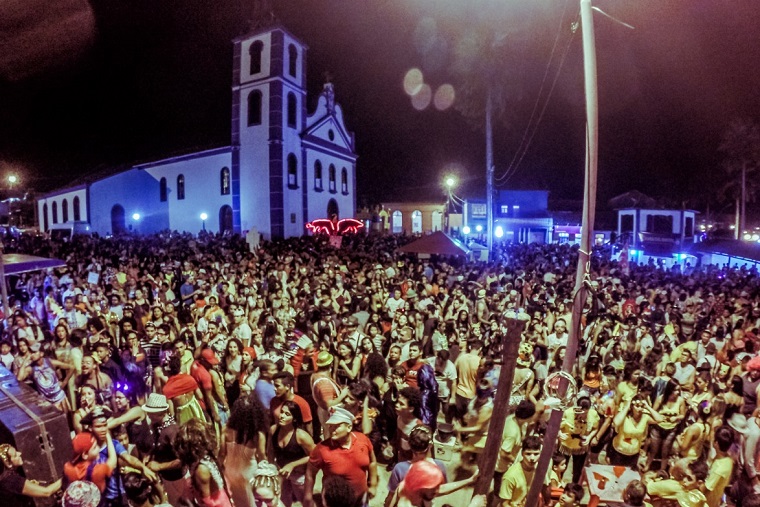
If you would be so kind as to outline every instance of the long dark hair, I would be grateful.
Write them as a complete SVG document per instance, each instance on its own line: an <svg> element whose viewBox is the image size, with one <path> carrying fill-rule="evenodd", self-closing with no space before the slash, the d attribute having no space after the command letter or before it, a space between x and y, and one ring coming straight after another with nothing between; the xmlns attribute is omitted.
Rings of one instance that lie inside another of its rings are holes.
<svg viewBox="0 0 760 507"><path fill-rule="evenodd" d="M216 444L216 440L215 436L205 423L195 419L191 419L181 426L175 438L174 447L177 455L184 465L192 467L196 465L202 459L206 457L212 458L215 456Z"/></svg>
<svg viewBox="0 0 760 507"><path fill-rule="evenodd" d="M242 397L234 402L228 423L228 428L234 430L236 434L236 443L241 444L257 438L259 432L267 432L269 426L268 417L268 413L255 394Z"/></svg>
<svg viewBox="0 0 760 507"><path fill-rule="evenodd" d="M300 406L294 401L287 400L282 404L280 409L287 407L291 414L293 418L292 424L295 429L304 429L305 425L303 419L303 415Z"/></svg>

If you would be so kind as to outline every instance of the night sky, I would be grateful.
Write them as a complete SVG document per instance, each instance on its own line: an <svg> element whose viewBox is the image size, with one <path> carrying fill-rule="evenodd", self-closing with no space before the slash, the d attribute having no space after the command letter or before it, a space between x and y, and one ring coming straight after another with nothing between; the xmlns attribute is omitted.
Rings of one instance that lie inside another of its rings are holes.
<svg viewBox="0 0 760 507"><path fill-rule="evenodd" d="M459 99L465 86L451 70L473 34L498 31L502 45L498 65L505 84L503 112L497 120L494 139L497 177L511 167L513 174L499 188L549 189L555 199L582 199L585 119L580 28L573 34L579 8L575 0L274 0L274 11L283 25L308 45L309 110L322 86L324 71L330 71L349 129L355 132L359 157L357 169L359 200L391 200L400 195L440 196L443 174L456 171L461 181L458 193L473 196L483 191L485 160L483 122L464 118L455 107L441 111L432 106L418 112L403 88L403 77L410 68L420 68L434 92L441 84L452 84ZM43 191L64 185L79 175L110 165L134 163L229 143L232 39L247 30L252 0L7 0L0 9L0 171L18 170L27 185ZM760 118L760 9L756 0L598 0L594 3L608 14L635 27L633 31L596 12L595 17L600 99L600 202L632 188L700 208L715 197L722 155L717 148L728 123L735 118ZM532 140L524 155L515 155L524 137ZM533 110L537 128L526 133Z"/></svg>

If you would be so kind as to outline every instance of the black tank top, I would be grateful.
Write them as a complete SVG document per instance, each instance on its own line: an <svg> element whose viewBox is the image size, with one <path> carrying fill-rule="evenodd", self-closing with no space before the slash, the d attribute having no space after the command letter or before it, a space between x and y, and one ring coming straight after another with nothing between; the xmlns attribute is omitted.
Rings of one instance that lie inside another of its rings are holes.
<svg viewBox="0 0 760 507"><path fill-rule="evenodd" d="M277 427L273 436L273 446L275 458L275 462L280 469L285 465L301 459L306 456L306 453L298 442L296 436L298 430L294 430L290 439L284 447L280 447L278 438L279 436L280 427Z"/></svg>

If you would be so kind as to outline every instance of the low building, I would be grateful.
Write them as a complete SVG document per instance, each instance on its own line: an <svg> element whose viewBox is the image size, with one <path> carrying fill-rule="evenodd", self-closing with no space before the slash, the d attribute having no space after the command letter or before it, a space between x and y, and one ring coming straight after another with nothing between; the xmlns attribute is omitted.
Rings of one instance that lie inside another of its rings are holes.
<svg viewBox="0 0 760 507"><path fill-rule="evenodd" d="M380 220L382 230L394 234L425 234L445 230L445 220L446 202L427 202L386 202L382 203L378 216Z"/></svg>
<svg viewBox="0 0 760 507"><path fill-rule="evenodd" d="M233 40L232 113L230 145L192 152L132 166L110 168L74 182L66 187L40 197L37 202L40 230L48 231L51 225L76 221L90 222L93 232L105 235L129 232L149 233L167 229L195 232L205 229L214 232L245 232L256 229L266 239L299 236L305 233L305 225L312 220L330 216L353 217L355 212L356 168L356 144L353 134L347 129L341 107L336 102L333 84L326 83L311 114L306 109L306 45L276 22Z"/></svg>

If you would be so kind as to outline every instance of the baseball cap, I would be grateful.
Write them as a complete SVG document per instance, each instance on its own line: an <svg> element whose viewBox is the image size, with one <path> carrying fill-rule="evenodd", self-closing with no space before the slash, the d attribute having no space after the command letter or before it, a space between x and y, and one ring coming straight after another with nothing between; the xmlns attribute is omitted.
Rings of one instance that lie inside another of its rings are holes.
<svg viewBox="0 0 760 507"><path fill-rule="evenodd" d="M202 351L201 356L202 358L212 365L216 365L220 362L216 355L215 351L211 348L207 348Z"/></svg>
<svg viewBox="0 0 760 507"><path fill-rule="evenodd" d="M78 434L73 438L72 443L73 448L75 456L78 456L87 452L92 448L93 443L95 440L92 434L88 432L83 432Z"/></svg>

